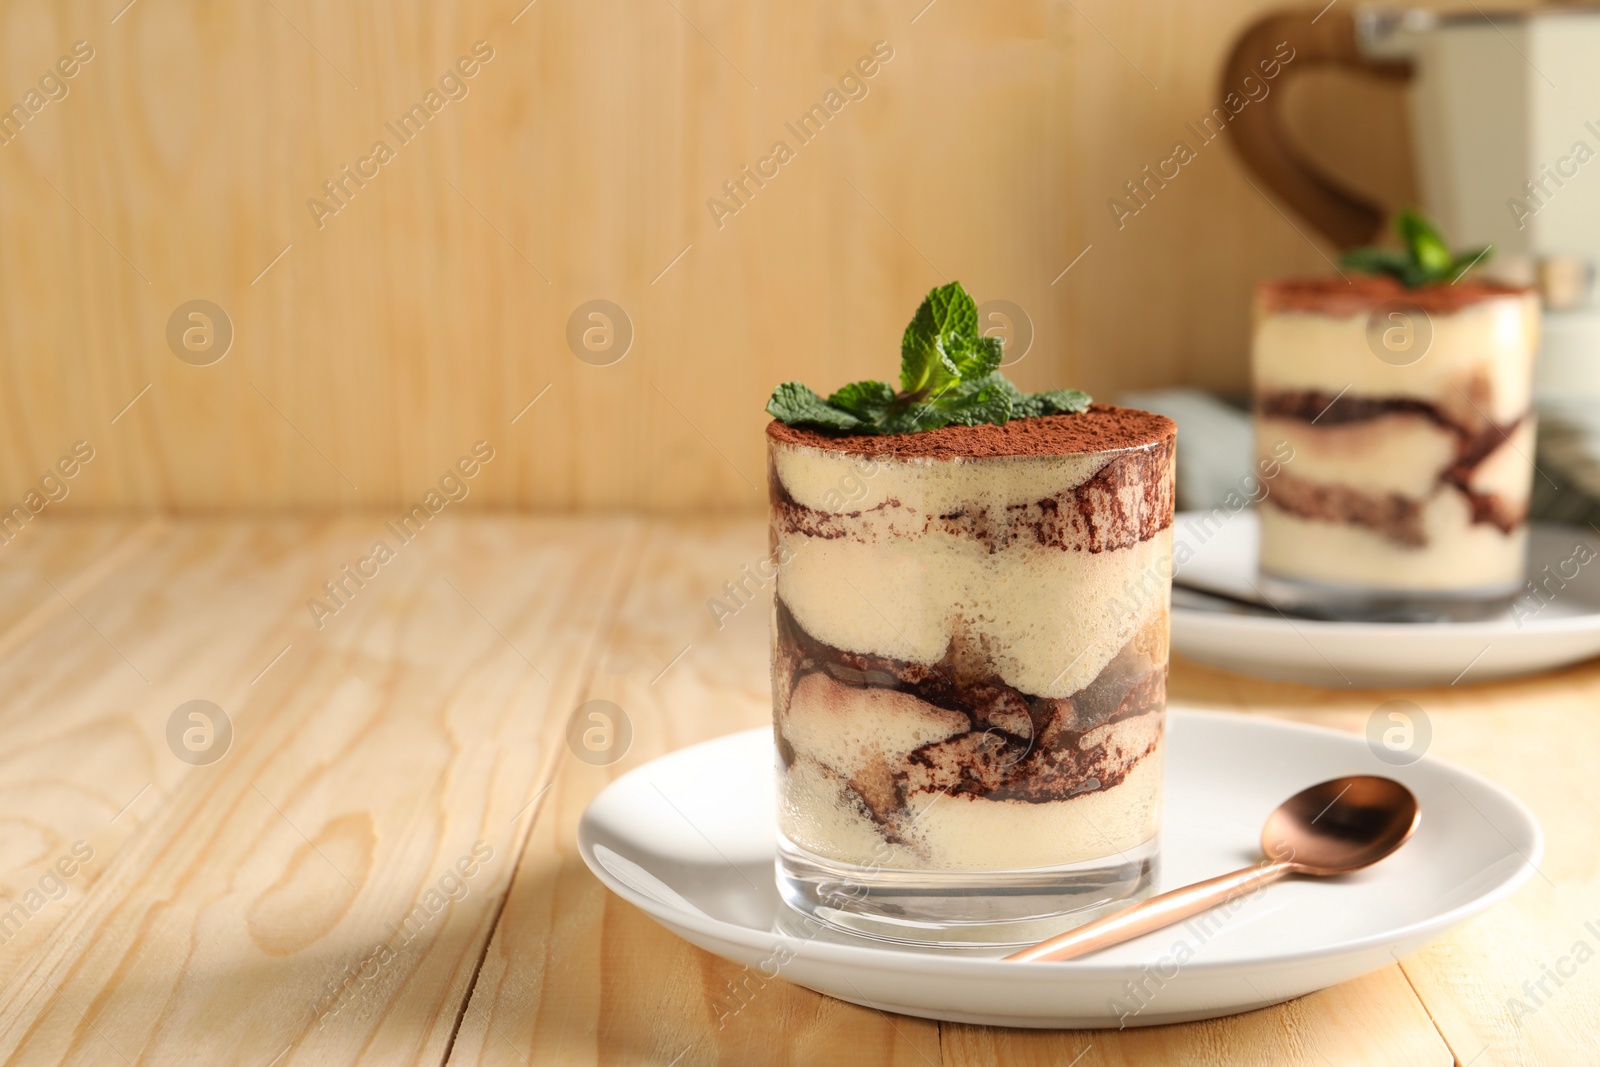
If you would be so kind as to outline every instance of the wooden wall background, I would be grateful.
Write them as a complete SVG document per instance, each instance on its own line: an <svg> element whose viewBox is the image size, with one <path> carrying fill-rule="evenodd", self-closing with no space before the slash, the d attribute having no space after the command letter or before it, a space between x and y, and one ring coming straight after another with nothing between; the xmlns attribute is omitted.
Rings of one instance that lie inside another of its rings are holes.
<svg viewBox="0 0 1600 1067"><path fill-rule="evenodd" d="M497 450L465 505L544 509L740 510L761 504L763 400L776 381L799 376L823 390L857 377L894 375L899 332L923 292L947 277L1026 309L1037 337L1013 376L1027 388L1078 384L1103 397L1174 382L1238 389L1245 381L1249 288L1269 273L1327 270L1321 253L1247 183L1229 147L1213 143L1119 233L1105 203L1217 102L1221 58L1240 27L1273 4L1256 0L1057 0L762 3L710 0L476 0L462 4L20 0L0 5L0 99L14 104L80 39L95 56L0 154L0 499L9 507L81 438L96 451L56 508L192 511L410 505L480 438ZM1341 175L1395 204L1411 192L1398 93L1325 74L1296 87L1289 101L1313 153L1338 160ZM705 202L770 144L880 39L895 55L819 136L719 230ZM320 231L306 204L481 39L496 53L467 87ZM609 367L581 363L564 340L569 313L592 297L622 305L636 333L627 357ZM201 368L178 361L164 340L172 310L199 297L224 307L236 333L226 358Z"/></svg>

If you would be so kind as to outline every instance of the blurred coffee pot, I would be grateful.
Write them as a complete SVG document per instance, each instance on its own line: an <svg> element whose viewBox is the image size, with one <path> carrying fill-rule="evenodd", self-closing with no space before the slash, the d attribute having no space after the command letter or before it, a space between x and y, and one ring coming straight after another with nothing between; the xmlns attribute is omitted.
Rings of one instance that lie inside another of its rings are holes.
<svg viewBox="0 0 1600 1067"><path fill-rule="evenodd" d="M1475 5L1453 12L1327 5L1269 12L1238 37L1223 72L1224 93L1231 92L1284 40L1296 50L1282 74L1292 76L1318 66L1337 66L1408 84L1414 162L1424 208L1458 247L1494 246L1493 271L1505 279L1539 285L1545 301L1538 379L1539 398L1600 398L1600 295L1594 282L1600 247L1600 7L1570 7L1484 12ZM1288 141L1280 112L1281 92L1234 117L1235 149L1268 189L1341 249L1373 242L1385 222L1382 209L1303 160Z"/></svg>

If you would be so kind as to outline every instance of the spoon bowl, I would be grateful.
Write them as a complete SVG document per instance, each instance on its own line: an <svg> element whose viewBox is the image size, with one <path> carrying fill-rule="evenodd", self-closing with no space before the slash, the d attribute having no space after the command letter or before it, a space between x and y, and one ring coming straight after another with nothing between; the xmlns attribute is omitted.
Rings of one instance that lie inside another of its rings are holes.
<svg viewBox="0 0 1600 1067"><path fill-rule="evenodd" d="M1334 779L1314 785L1289 798L1268 817L1262 831L1261 846L1264 857L1291 864L1292 873L1320 876L1340 875L1364 868L1391 854L1411 836L1420 821L1419 803L1409 789L1392 779L1365 775Z"/></svg>

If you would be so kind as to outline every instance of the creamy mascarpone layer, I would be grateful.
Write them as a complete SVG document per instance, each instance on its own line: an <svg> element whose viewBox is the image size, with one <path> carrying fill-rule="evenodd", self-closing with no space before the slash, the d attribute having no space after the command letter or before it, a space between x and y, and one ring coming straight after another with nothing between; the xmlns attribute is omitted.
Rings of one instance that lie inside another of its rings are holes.
<svg viewBox="0 0 1600 1067"><path fill-rule="evenodd" d="M1129 549L1100 553L1021 547L990 554L979 544L934 531L915 541L868 544L844 540L816 541L780 534L779 544L793 553L780 578L780 594L802 627L816 638L841 649L930 664L939 661L957 635L985 648L995 672L1010 686L1039 697L1067 697L1088 685L1136 632L1166 608L1172 540L1170 528Z"/></svg>
<svg viewBox="0 0 1600 1067"><path fill-rule="evenodd" d="M1530 409L1532 363L1537 346L1538 304L1532 292L1489 297L1453 312L1428 315L1433 339L1423 358L1399 367L1376 357L1368 339L1370 312L1338 317L1309 312L1281 311L1258 315L1253 344L1253 372L1257 392L1319 391L1331 396L1347 391L1350 396L1415 398L1437 404L1468 426L1488 419L1507 426Z"/></svg>
<svg viewBox="0 0 1600 1067"><path fill-rule="evenodd" d="M1293 459L1283 466L1297 477L1312 482L1349 487L1374 495L1392 493L1418 502L1431 496L1456 459L1457 436L1426 417L1412 414L1394 414L1362 422L1316 426L1294 419L1263 417L1256 418L1257 458L1270 459L1280 441L1293 448ZM1508 432L1472 469L1465 482L1475 492L1496 496L1515 512L1525 509L1531 493L1532 461L1536 435L1536 420L1530 416Z"/></svg>
<svg viewBox="0 0 1600 1067"><path fill-rule="evenodd" d="M870 511L892 501L924 513L943 514L962 509L1002 512L1008 505L1022 505L1079 487L1105 466L1110 456L1106 453L964 459L937 459L922 457L870 457L787 444L773 446L771 454L775 471L784 488L797 503L816 510L838 514Z"/></svg>
<svg viewBox="0 0 1600 1067"><path fill-rule="evenodd" d="M1516 586L1523 581L1527 526L1520 525L1509 535L1489 523L1473 523L1470 505L1458 488L1442 487L1422 507L1422 522L1427 544L1422 547L1403 546L1363 526L1302 518L1274 507L1270 496L1261 510L1261 571L1274 576L1377 589L1428 592Z"/></svg>
<svg viewBox="0 0 1600 1067"><path fill-rule="evenodd" d="M1293 458L1283 466L1297 477L1312 482L1354 487L1373 494L1392 493L1418 500L1431 494L1456 457L1458 435L1423 415L1399 413L1357 423L1311 424L1303 420L1268 416L1256 417L1257 458L1272 457L1279 442L1286 442L1293 450Z"/></svg>

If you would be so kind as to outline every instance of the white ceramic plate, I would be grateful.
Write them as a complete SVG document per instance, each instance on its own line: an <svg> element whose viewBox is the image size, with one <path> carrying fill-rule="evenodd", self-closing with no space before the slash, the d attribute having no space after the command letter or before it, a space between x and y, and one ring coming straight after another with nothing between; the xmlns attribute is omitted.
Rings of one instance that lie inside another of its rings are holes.
<svg viewBox="0 0 1600 1067"><path fill-rule="evenodd" d="M1585 565L1574 560L1574 548L1583 543L1590 553L1600 553L1600 536L1585 528L1535 524L1530 535L1530 576L1546 583L1547 599L1527 598L1493 618L1473 622L1393 623L1334 622L1238 613L1188 600L1175 589L1171 639L1175 651L1193 660L1260 677L1336 687L1437 685L1517 676L1571 664L1600 654L1600 558ZM1255 513L1244 511L1202 525L1198 513L1179 513L1174 526L1174 545L1186 544L1195 554L1179 566L1177 573L1196 584L1249 598L1256 596L1258 525ZM1577 575L1571 581L1559 582L1559 573Z"/></svg>
<svg viewBox="0 0 1600 1067"><path fill-rule="evenodd" d="M579 829L579 848L588 866L611 890L690 942L751 969L740 997L758 996L762 983L775 976L854 1003L915 1016L989 1025L1071 1028L1168 1023L1216 1017L1277 1003L1381 968L1510 893L1540 860L1543 836L1531 813L1504 791L1471 773L1427 758L1400 769L1379 761L1359 736L1239 715L1173 710L1169 719L1161 890L1253 863L1263 819L1282 799L1315 782L1352 773L1386 774L1404 782L1421 800L1419 831L1399 852L1364 872L1336 880L1295 879L1275 884L1226 914L1219 911L1076 961L1020 964L981 954L911 950L839 934L816 935L797 921L779 898L774 884L773 755L770 729L747 731L674 752L632 771L607 787L587 808ZM1127 993L1127 981L1149 990L1138 999Z"/></svg>

